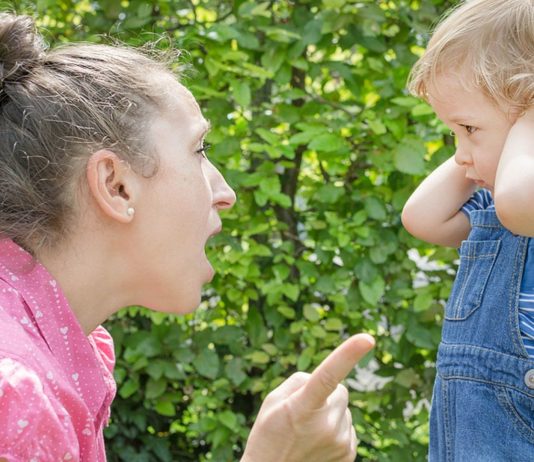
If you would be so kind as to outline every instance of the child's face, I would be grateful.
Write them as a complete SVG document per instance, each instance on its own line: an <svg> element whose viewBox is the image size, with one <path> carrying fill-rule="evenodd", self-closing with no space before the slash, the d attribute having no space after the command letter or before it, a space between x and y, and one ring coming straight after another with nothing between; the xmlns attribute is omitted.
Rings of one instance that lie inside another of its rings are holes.
<svg viewBox="0 0 534 462"><path fill-rule="evenodd" d="M429 92L429 101L437 115L456 135L457 143L455 158L457 164L465 168L466 176L480 186L492 190L494 186L496 172L501 154L509 131L515 120L500 109L478 88L460 83L461 73L447 73L439 76Z"/></svg>

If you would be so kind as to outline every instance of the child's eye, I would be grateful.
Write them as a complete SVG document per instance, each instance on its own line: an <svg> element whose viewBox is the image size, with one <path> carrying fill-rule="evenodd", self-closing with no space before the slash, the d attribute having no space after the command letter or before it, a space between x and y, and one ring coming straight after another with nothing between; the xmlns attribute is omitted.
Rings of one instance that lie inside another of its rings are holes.
<svg viewBox="0 0 534 462"><path fill-rule="evenodd" d="M460 125L464 128L468 135L470 135L474 133L478 130L476 127L468 125Z"/></svg>
<svg viewBox="0 0 534 462"><path fill-rule="evenodd" d="M207 158L206 152L210 149L211 145L211 144L204 143L201 148L196 151L194 152L206 158Z"/></svg>

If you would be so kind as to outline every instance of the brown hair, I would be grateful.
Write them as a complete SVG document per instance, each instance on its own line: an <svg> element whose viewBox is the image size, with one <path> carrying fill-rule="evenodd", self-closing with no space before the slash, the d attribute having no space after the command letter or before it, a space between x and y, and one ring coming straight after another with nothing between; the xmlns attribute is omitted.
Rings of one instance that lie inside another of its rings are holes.
<svg viewBox="0 0 534 462"><path fill-rule="evenodd" d="M486 95L498 105L507 107L518 112L523 112L534 103L534 0L473 0L463 2L449 12L436 28L424 53L412 69L408 85L411 93L424 98L440 72L451 70L468 69L469 81L461 83L468 85L475 85L484 91Z"/></svg>
<svg viewBox="0 0 534 462"><path fill-rule="evenodd" d="M110 148L134 168L148 176L156 172L157 160L147 141L147 129L152 117L164 103L164 86L157 80L165 74L171 75L166 66L134 50L124 47L90 44L80 44L64 46L48 51L31 18L4 13L0 16L0 234L11 238L31 252L42 246L53 246L68 229L74 210L76 191L83 177L86 162L90 153L102 148Z"/></svg>

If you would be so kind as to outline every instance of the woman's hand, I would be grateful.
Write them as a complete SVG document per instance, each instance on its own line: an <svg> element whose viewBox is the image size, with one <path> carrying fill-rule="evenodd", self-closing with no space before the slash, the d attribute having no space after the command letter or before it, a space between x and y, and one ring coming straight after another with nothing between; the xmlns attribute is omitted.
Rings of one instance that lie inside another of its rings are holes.
<svg viewBox="0 0 534 462"><path fill-rule="evenodd" d="M240 462L353 462L356 456L357 441L348 404L348 390L340 383L353 369L359 360L374 347L374 339L366 334L357 334L348 339L331 353L311 374L301 372L294 374L266 397L251 431L243 457Z"/></svg>

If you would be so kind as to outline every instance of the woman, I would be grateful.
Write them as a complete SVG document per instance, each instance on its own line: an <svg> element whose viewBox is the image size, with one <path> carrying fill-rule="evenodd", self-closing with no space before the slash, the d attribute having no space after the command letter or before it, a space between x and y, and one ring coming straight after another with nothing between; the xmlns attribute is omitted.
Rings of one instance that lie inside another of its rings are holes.
<svg viewBox="0 0 534 462"><path fill-rule="evenodd" d="M214 276L204 251L206 241L221 230L219 211L232 207L236 195L205 155L204 139L209 127L191 93L162 65L130 49L97 45L74 45L46 52L30 18L5 14L0 16L0 179L1 185L0 240L0 461L55 461L60 460L105 461L103 431L115 390L112 374L114 360L111 336L99 325L122 307L137 304L155 310L181 314L193 311L199 304L202 286ZM346 341L311 374L297 373L268 395L252 428L242 461L353 461L356 453L356 438L348 405L348 392L339 383L375 342L363 333Z"/></svg>

